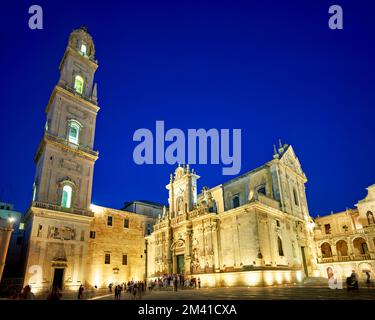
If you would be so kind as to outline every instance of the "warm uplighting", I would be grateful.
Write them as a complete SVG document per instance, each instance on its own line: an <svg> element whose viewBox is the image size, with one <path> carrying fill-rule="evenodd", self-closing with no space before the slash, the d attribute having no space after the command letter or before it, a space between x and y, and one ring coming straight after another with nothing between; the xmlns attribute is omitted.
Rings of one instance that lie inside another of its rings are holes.
<svg viewBox="0 0 375 320"><path fill-rule="evenodd" d="M266 273L264 277L265 281L265 284L268 285L272 285L274 282L274 278L273 273Z"/></svg>
<svg viewBox="0 0 375 320"><path fill-rule="evenodd" d="M282 272L277 272L275 275L275 279L277 283L278 284L282 284L283 280L283 276Z"/></svg>
<svg viewBox="0 0 375 320"><path fill-rule="evenodd" d="M303 277L302 272L303 271L298 271L297 270L296 275L297 282L301 282Z"/></svg>
<svg viewBox="0 0 375 320"><path fill-rule="evenodd" d="M261 280L260 273L251 272L251 273L246 274L246 284L250 286L254 286L259 284Z"/></svg>

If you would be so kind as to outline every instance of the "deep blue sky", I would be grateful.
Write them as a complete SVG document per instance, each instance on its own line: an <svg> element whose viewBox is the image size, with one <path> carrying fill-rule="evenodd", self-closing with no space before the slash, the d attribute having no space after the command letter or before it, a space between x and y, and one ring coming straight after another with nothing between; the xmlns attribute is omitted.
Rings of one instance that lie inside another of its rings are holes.
<svg viewBox="0 0 375 320"><path fill-rule="evenodd" d="M34 171L33 157L43 133L45 118L44 110L52 89L59 77L58 67L64 52L70 32L81 25L87 25L94 39L99 67L96 78L101 109L98 116L95 147L101 154L95 166L93 203L118 208L127 200L145 199L166 203L168 194L165 186L174 167L168 165L136 166L131 156L136 145L131 138L137 128L154 128L156 120L165 120L167 128L242 128L242 174L272 159L273 144L280 138L293 146L308 178L307 191L310 213L315 216L351 207L366 195L365 188L375 182L374 107L375 64L374 25L375 6L372 1L320 1L316 0L292 1L149 1L72 1L36 1L2 2L0 66L1 113L0 138L0 198L14 202L18 210L25 210L30 202ZM194 166L200 176L199 187L216 185L229 179L221 174L221 166ZM334 32L328 28L328 6L339 3L344 8L344 30ZM38 3L44 8L44 31L28 29L28 7Z"/></svg>

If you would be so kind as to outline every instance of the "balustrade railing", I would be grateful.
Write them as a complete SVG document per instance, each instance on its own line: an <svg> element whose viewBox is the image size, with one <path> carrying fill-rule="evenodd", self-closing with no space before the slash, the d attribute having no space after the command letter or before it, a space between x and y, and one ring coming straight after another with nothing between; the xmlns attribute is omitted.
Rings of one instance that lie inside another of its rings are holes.
<svg viewBox="0 0 375 320"><path fill-rule="evenodd" d="M93 213L89 210L74 208L67 208L54 204L47 203L38 201L33 201L32 204L33 207L51 210L77 214L87 216L93 216Z"/></svg>
<svg viewBox="0 0 375 320"><path fill-rule="evenodd" d="M375 260L375 254L371 253L366 253L368 254L359 254L347 256L340 256L324 257L318 258L318 263L330 263L337 262L356 261L371 260Z"/></svg>

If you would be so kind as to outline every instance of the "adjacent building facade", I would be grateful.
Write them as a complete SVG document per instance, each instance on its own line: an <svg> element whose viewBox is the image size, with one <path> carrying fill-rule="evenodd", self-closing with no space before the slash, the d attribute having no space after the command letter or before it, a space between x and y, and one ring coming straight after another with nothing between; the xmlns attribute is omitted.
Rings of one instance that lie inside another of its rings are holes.
<svg viewBox="0 0 375 320"><path fill-rule="evenodd" d="M367 188L368 193L366 197L357 203L355 209L348 209L342 212L316 218L314 232L316 251L317 251L319 272L322 277L327 277L327 270L330 266L340 276L344 278L350 275L354 269L360 277L364 281L366 270L373 274L375 270L375 184Z"/></svg>

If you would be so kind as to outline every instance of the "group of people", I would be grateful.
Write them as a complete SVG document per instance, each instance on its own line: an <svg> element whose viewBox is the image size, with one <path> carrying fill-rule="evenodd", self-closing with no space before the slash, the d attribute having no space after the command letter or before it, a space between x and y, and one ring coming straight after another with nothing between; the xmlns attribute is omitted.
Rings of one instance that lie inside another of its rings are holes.
<svg viewBox="0 0 375 320"><path fill-rule="evenodd" d="M337 271L335 272L332 267L328 267L327 269L328 281L328 285L330 289L343 289L342 280L341 274ZM346 278L346 285L348 290L358 290L359 288L359 277L355 270L352 270L352 272L350 276ZM368 287L372 284L370 280L371 276L369 271L365 271L366 276L366 280L365 282Z"/></svg>
<svg viewBox="0 0 375 320"><path fill-rule="evenodd" d="M116 285L114 290L115 296L115 300L120 300L122 291L129 293L131 297L131 299L141 299L144 294L145 294L146 288L145 282L141 281L129 281L126 283L124 282L121 284ZM109 292L112 292L113 284L114 283L110 283L108 287L109 288Z"/></svg>
<svg viewBox="0 0 375 320"><path fill-rule="evenodd" d="M178 287L195 288L200 288L201 286L201 281L199 277L197 278L199 279L193 278L185 278L184 275L178 274L169 274L171 275L164 274L164 275L150 281L148 285L148 288L151 292L155 287L159 289L166 288L173 286L173 290L176 291L178 290Z"/></svg>

